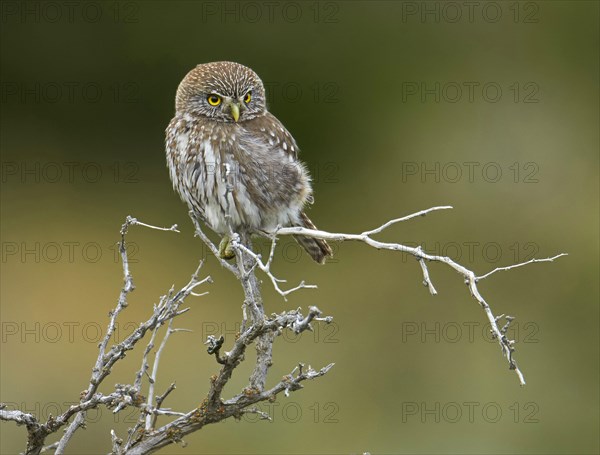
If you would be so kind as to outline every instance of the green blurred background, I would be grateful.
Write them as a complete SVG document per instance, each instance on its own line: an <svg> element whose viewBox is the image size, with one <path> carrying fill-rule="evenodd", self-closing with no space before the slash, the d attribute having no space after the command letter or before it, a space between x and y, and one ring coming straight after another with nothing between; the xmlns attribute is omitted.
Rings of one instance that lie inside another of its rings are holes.
<svg viewBox="0 0 600 455"><path fill-rule="evenodd" d="M301 361L319 367L335 361L332 372L265 410L274 422L234 421L214 425L186 438L189 447L171 446L164 454L461 453L599 453L598 181L598 14L598 2L482 2L470 9L459 2L203 2L181 1L90 2L2 2L1 36L2 265L1 286L1 401L46 418L76 401L87 382L97 351L97 342L122 283L122 270L114 251L120 226L128 214L155 225L180 224L181 234L131 228L132 270L137 288L120 320L119 341L150 314L154 303L173 285L184 285L204 252L181 203L170 187L163 149L164 129L173 114L175 89L185 74L198 63L228 59L251 66L267 84L271 110L294 135L313 174L316 202L309 214L321 229L359 233L392 218L436 205L453 205L455 209L393 227L380 238L423 246L430 251L448 254L480 273L521 260L569 252L569 257L496 275L480 285L495 312L516 315L517 358L529 384L523 389L486 333L484 316L457 275L438 263L429 268L440 295L432 298L422 284L421 270L413 259L355 244L338 244L334 261L320 268L284 241L276 258L277 273L294 284L303 279L320 287L296 293L286 303L265 284L265 303L269 313L317 304L336 324L298 338L288 335L277 342L271 384ZM192 310L175 324L195 331L171 337L159 371L159 392L176 380L177 388L165 404L182 412L199 405L217 368L202 344L208 334L234 333L243 295L233 278L209 258L203 272L214 277L208 296L189 301ZM74 438L69 454L108 453L111 427L123 437L133 415L129 410L115 417L105 410ZM9 455L24 449L25 429L2 422L0 449ZM142 354L134 350L105 383L107 394L115 382L132 382ZM237 393L248 378L248 366L238 369L225 395Z"/></svg>

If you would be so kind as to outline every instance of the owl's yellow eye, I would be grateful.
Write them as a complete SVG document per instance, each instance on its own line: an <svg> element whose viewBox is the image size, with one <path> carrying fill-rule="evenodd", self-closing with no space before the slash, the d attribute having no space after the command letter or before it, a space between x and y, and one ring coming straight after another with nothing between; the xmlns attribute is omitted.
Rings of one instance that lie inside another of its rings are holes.
<svg viewBox="0 0 600 455"><path fill-rule="evenodd" d="M247 105L251 100L251 92L249 92L245 95L244 100L244 101Z"/></svg>
<svg viewBox="0 0 600 455"><path fill-rule="evenodd" d="M218 106L222 101L221 97L218 96L213 94L214 95L209 95L207 99L208 103L212 106Z"/></svg>

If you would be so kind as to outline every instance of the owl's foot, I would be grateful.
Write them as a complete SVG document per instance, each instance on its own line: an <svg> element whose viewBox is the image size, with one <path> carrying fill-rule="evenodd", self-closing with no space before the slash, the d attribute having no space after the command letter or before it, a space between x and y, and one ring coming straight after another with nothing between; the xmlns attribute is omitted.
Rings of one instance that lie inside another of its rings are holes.
<svg viewBox="0 0 600 455"><path fill-rule="evenodd" d="M225 235L222 239L219 245L219 257L226 260L230 260L235 258L235 253L231 245L229 236Z"/></svg>

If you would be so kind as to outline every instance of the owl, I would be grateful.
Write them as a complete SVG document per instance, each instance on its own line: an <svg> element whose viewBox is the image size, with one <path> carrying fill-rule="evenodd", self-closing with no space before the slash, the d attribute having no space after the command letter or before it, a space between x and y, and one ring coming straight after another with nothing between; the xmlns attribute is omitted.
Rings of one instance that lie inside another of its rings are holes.
<svg viewBox="0 0 600 455"><path fill-rule="evenodd" d="M313 201L310 175L305 166L298 158L299 149L295 140L278 119L267 110L264 85L256 73L248 67L232 62L215 62L198 65L186 75L178 87L176 95L176 113L166 130L166 147L167 163L174 188L196 217L224 238L220 246L221 257L231 258L232 254L227 242L230 226L233 232L256 234L273 231L279 226L288 227L294 226L316 229L304 210L305 206ZM324 240L297 235L295 239L317 263L323 263L333 252Z"/></svg>

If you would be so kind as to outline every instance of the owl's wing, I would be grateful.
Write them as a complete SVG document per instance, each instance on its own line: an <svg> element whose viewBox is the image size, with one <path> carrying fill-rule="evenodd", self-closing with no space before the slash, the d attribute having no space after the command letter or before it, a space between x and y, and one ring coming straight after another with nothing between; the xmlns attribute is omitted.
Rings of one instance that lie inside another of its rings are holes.
<svg viewBox="0 0 600 455"><path fill-rule="evenodd" d="M276 117L268 112L263 116L244 122L247 133L243 138L239 137L239 142L248 140L252 143L244 144L242 149L254 151L248 155L254 161L255 177L261 173L265 174L263 184L257 186L269 196L280 195L283 200L294 200L301 192L305 202L313 204L312 190L310 184L310 176L307 168L298 158L299 148L293 137Z"/></svg>
<svg viewBox="0 0 600 455"><path fill-rule="evenodd" d="M268 112L265 116L267 120L266 125L272 125L270 129L266 127L265 128L270 137L269 139L273 139L273 144L269 143L269 144L282 150L286 153L290 160L296 161L305 175L309 175L308 171L303 163L297 158L300 151L298 146L295 140L291 134L275 116ZM312 194L312 190L311 189L305 201L309 204L314 204L314 198Z"/></svg>
<svg viewBox="0 0 600 455"><path fill-rule="evenodd" d="M299 148L294 138L278 119L268 111L265 115L252 120L256 133L265 137L265 141L273 148L281 149L290 157L295 161L298 159Z"/></svg>

